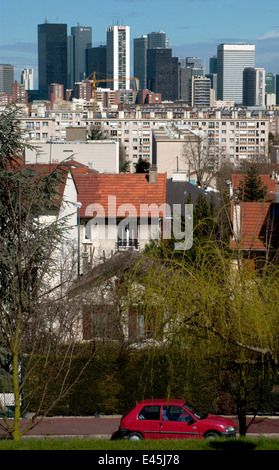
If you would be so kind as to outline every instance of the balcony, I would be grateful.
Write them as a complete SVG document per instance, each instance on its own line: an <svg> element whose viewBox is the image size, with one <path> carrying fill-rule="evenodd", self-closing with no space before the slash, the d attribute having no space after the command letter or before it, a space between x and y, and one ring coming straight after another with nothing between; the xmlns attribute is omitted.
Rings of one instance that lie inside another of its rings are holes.
<svg viewBox="0 0 279 470"><path fill-rule="evenodd" d="M135 249L139 249L138 239L118 239L116 243L116 250L120 250Z"/></svg>

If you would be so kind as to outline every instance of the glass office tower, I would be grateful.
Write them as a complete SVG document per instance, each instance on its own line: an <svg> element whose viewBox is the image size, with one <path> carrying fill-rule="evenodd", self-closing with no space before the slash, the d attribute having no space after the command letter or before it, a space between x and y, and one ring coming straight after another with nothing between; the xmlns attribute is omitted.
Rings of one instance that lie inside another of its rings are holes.
<svg viewBox="0 0 279 470"><path fill-rule="evenodd" d="M42 99L48 99L48 86L54 83L61 84L64 86L64 93L67 88L67 24L53 24L46 22L43 24L38 25L38 80L40 95Z"/></svg>
<svg viewBox="0 0 279 470"><path fill-rule="evenodd" d="M79 24L75 27L71 27L71 34L73 38L73 77L74 83L79 82L87 78L86 51L92 47L92 28L87 26L80 26Z"/></svg>
<svg viewBox="0 0 279 470"><path fill-rule="evenodd" d="M217 100L230 100L235 102L235 104L242 104L243 96L243 69L250 67L255 67L255 46L248 44L220 44L217 49Z"/></svg>
<svg viewBox="0 0 279 470"><path fill-rule="evenodd" d="M14 81L14 66L10 64L0 64L0 92L6 94L11 94L12 92L12 85Z"/></svg>
<svg viewBox="0 0 279 470"><path fill-rule="evenodd" d="M147 36L143 35L142 37L134 39L134 77L137 77L139 80L139 85L141 90L147 89Z"/></svg>

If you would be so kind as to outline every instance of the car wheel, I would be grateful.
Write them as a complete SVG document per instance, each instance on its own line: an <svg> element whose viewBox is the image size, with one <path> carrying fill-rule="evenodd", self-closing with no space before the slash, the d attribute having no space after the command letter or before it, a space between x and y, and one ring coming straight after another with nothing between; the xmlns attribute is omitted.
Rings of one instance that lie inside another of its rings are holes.
<svg viewBox="0 0 279 470"><path fill-rule="evenodd" d="M145 438L139 433L135 432L131 432L128 436L128 440L135 441L143 440Z"/></svg>
<svg viewBox="0 0 279 470"><path fill-rule="evenodd" d="M204 435L205 440L206 439L215 439L219 437L220 437L219 433L214 431L210 431L208 432Z"/></svg>

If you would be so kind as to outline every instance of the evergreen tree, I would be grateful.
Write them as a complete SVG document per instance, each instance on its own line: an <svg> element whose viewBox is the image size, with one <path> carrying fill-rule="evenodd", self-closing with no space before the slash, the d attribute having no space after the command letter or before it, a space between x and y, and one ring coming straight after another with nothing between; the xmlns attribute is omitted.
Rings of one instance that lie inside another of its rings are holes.
<svg viewBox="0 0 279 470"><path fill-rule="evenodd" d="M244 178L244 181L241 181L239 187L239 197L241 201L248 202L261 202L265 199L267 192L267 187L263 183L261 178L258 174L258 172L255 166L250 166L247 173Z"/></svg>

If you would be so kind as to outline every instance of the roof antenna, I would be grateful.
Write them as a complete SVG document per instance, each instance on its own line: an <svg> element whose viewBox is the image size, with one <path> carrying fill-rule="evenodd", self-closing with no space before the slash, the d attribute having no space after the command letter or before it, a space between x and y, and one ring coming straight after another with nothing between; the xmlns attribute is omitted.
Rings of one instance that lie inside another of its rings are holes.
<svg viewBox="0 0 279 470"><path fill-rule="evenodd" d="M45 17L45 23L48 23L48 19L49 18Z"/></svg>

